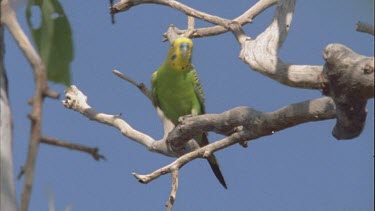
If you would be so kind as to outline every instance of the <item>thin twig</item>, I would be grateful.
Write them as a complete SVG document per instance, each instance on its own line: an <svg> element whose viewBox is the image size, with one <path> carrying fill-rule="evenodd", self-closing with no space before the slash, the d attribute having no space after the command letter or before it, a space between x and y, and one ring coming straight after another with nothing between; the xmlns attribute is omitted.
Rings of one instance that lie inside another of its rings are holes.
<svg viewBox="0 0 375 211"><path fill-rule="evenodd" d="M68 149L80 151L85 152L91 155L97 161L101 159L106 160L106 158L98 152L100 150L96 147L88 147L83 145L72 143L54 138L48 137L44 137L44 135L41 139L41 141L42 143L56 146L63 147Z"/></svg>
<svg viewBox="0 0 375 211"><path fill-rule="evenodd" d="M187 28L190 30L193 30L195 27L195 18L191 16L188 16Z"/></svg>
<svg viewBox="0 0 375 211"><path fill-rule="evenodd" d="M171 211L173 206L174 202L175 201L178 188L178 176L179 170L177 169L173 169L171 173L172 181L171 187L172 186L170 195L168 201L166 202L167 210L167 211Z"/></svg>
<svg viewBox="0 0 375 211"><path fill-rule="evenodd" d="M150 91L146 86L144 83L139 83L135 81L129 77L124 75L124 74L117 70L113 70L113 73L117 76L126 81L132 84L138 88L152 103L152 95Z"/></svg>

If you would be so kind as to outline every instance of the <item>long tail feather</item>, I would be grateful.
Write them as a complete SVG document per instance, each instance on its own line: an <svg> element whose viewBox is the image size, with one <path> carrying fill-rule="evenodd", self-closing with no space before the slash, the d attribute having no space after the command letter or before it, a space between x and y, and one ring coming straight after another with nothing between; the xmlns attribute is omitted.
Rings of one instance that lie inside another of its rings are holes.
<svg viewBox="0 0 375 211"><path fill-rule="evenodd" d="M207 159L209 163L212 170L216 177L225 189L227 189L227 186L224 178L219 167L219 165L215 155L213 154L207 158ZM205 133L200 136L195 138L198 142L201 147L205 146L205 145L209 144L207 134Z"/></svg>
<svg viewBox="0 0 375 211"><path fill-rule="evenodd" d="M227 189L227 186L224 178L220 169L217 161L215 156L213 155L211 156L207 159L210 165L210 166L216 177L225 189Z"/></svg>

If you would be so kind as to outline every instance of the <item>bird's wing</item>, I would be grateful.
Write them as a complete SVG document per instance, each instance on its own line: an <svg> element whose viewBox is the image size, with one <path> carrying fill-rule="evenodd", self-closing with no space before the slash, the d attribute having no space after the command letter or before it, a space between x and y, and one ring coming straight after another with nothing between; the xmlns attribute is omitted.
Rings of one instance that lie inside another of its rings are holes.
<svg viewBox="0 0 375 211"><path fill-rule="evenodd" d="M153 104L155 107L159 107L159 103L157 93L157 72L159 71L155 71L152 75L151 82L152 91L151 89L152 99Z"/></svg>
<svg viewBox="0 0 375 211"><path fill-rule="evenodd" d="M200 82L196 71L193 67L189 74L189 76L193 82L194 86L194 90L196 94L199 101L200 107L200 111L197 111L197 115L206 113L205 112L205 100L203 90Z"/></svg>

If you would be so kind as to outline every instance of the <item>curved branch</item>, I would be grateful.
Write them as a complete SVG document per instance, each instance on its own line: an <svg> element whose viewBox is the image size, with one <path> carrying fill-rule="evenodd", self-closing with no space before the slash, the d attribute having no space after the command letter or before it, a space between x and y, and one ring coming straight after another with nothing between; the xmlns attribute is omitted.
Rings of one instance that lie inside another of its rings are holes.
<svg viewBox="0 0 375 211"><path fill-rule="evenodd" d="M135 6L142 4L156 4L168 6L178 10L184 13L189 16L204 20L211 23L222 26L222 27L227 28L230 22L231 21L217 16L211 15L207 13L196 10L177 1L171 0L125 0L117 3L111 8L111 13L113 14L126 11Z"/></svg>
<svg viewBox="0 0 375 211"><path fill-rule="evenodd" d="M249 39L238 39L239 34L235 34L236 38L240 42L242 49L239 57L254 70L259 72L285 85L293 87L313 89L321 89L322 85L326 80L321 77L323 66L298 65L288 64L282 61L278 56L278 51L285 39L288 33L292 19L295 5L295 0L281 0L278 4L273 20L269 27L254 40Z"/></svg>

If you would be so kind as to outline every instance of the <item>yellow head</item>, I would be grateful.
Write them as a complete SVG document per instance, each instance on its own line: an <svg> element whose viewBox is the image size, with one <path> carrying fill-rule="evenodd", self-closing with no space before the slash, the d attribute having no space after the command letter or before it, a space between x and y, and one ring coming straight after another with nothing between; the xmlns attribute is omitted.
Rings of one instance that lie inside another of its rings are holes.
<svg viewBox="0 0 375 211"><path fill-rule="evenodd" d="M191 66L191 59L192 55L193 43L191 39L185 37L181 37L174 40L171 45L168 53L167 62L168 63L174 68L180 70L184 70Z"/></svg>

